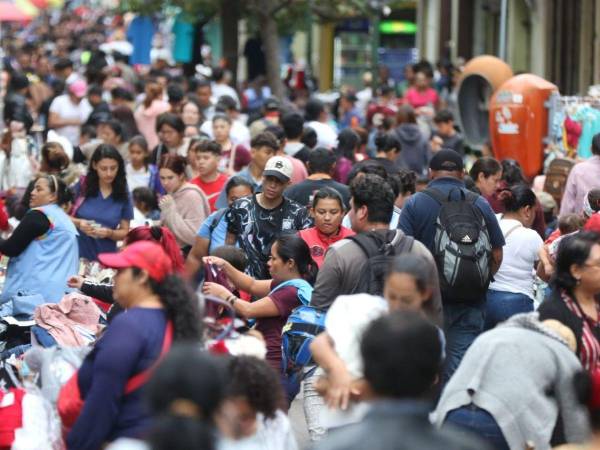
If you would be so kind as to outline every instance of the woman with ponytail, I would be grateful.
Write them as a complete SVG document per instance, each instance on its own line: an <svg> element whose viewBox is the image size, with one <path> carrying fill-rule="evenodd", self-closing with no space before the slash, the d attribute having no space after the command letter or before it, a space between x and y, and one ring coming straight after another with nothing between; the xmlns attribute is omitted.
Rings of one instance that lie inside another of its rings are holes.
<svg viewBox="0 0 600 450"><path fill-rule="evenodd" d="M141 226L133 229L128 233L125 239L125 246L138 241L153 241L159 243L167 255L171 260L174 272L178 274L182 274L184 270L184 264L182 255L175 238L172 232L167 227L149 226ZM74 275L69 278L68 283L69 287L78 289L84 294L106 303L113 304L108 314L108 321L110 322L118 314L123 311L122 307L114 301L113 294L113 283L97 283L78 275Z"/></svg>
<svg viewBox="0 0 600 450"><path fill-rule="evenodd" d="M77 232L69 217L62 208L69 200L66 184L57 175L42 175L35 180L28 205L29 209L8 239L0 239L0 253L10 258L7 270L5 283L0 298L0 304L13 300L13 304L19 301L18 291L23 291L30 295L41 294L46 302L59 302L68 289L67 282L70 274L77 271L79 262L79 252L77 244Z"/></svg>
<svg viewBox="0 0 600 450"><path fill-rule="evenodd" d="M198 305L184 283L174 272L172 261L158 242L139 241L125 247L120 253L101 253L98 259L103 265L117 270L113 289L115 300L128 311L114 319L88 355L74 378L63 387L59 396L58 405L64 428L72 427L67 436L67 448L97 450L106 443L121 437L137 437L148 431L150 422L150 414L143 401L141 389L156 364L168 351L172 342L200 340L200 319Z"/></svg>
<svg viewBox="0 0 600 450"><path fill-rule="evenodd" d="M499 198L503 203L505 213L496 215L506 243L503 249L503 257L501 265L492 282L487 293L485 329L493 328L497 324L518 313L533 311L534 307L533 303L534 295L533 287L534 271L539 259L539 252L543 245L543 241L537 232L531 229L535 216L536 203L537 199L533 191L524 184L519 184L500 192Z"/></svg>
<svg viewBox="0 0 600 450"><path fill-rule="evenodd" d="M271 255L268 264L272 280L256 280L233 267L223 259L211 256L203 258L205 262L222 268L230 280L239 290L249 293L260 300L252 302L242 301L224 287L215 283L205 283L203 287L204 294L216 296L230 303L238 315L247 319L256 319L256 329L263 334L267 347L267 361L277 372L281 372L281 338L282 328L291 312L302 304L309 305L312 295L312 285L316 277L317 267L311 256L309 247L298 235L286 234L276 239L271 248Z"/></svg>

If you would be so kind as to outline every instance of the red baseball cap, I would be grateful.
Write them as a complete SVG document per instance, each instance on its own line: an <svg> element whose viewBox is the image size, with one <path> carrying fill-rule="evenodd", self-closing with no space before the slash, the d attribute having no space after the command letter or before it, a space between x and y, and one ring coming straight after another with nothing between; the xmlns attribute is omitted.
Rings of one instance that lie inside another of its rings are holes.
<svg viewBox="0 0 600 450"><path fill-rule="evenodd" d="M121 251L117 253L102 253L98 255L98 259L105 267L116 269L122 269L131 267L135 267L146 271L153 280L160 282L168 275L173 273L173 268L172 261L159 244L151 241L137 241L127 246Z"/></svg>

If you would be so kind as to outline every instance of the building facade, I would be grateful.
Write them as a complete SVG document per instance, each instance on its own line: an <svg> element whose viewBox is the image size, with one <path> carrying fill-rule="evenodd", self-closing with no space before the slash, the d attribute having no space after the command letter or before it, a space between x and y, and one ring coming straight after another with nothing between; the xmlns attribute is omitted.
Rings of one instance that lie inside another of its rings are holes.
<svg viewBox="0 0 600 450"><path fill-rule="evenodd" d="M524 72L536 74L549 80L558 85L562 94L586 94L589 85L600 84L600 0L507 0L506 60L515 73ZM460 57L466 59L483 54L499 55L500 46L500 29L502 0L420 0L417 15L418 30L417 43L421 57L434 61L446 58L455 61Z"/></svg>

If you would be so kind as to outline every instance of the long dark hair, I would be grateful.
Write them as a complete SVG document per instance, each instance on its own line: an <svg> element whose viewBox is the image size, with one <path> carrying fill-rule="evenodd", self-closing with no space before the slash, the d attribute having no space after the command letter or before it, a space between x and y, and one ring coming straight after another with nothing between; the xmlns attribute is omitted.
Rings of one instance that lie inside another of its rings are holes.
<svg viewBox="0 0 600 450"><path fill-rule="evenodd" d="M285 262L293 259L302 278L312 284L313 284L316 278L318 267L312 258L310 250L305 241L296 234L283 234L276 239L278 256Z"/></svg>
<svg viewBox="0 0 600 450"><path fill-rule="evenodd" d="M493 175L500 173L502 170L502 165L495 159L491 157L483 157L476 160L469 172L470 177L476 182L480 173L483 173L484 177L487 178Z"/></svg>
<svg viewBox="0 0 600 450"><path fill-rule="evenodd" d="M201 325L201 317L197 300L186 284L179 276L173 275L167 275L160 283L150 278L148 282L151 291L158 296L166 311L168 318L173 322L174 330L174 341L198 341L201 337L202 328ZM134 277L139 277L142 273L141 269L133 267L132 269Z"/></svg>
<svg viewBox="0 0 600 450"><path fill-rule="evenodd" d="M358 134L353 130L349 128L346 128L339 133L338 138L338 144L335 150L336 157L338 158L345 157L351 161L356 162L355 151L360 142L360 138Z"/></svg>
<svg viewBox="0 0 600 450"><path fill-rule="evenodd" d="M129 193L127 183L124 160L118 150L113 146L109 144L101 144L96 149L93 154L89 164L87 176L85 182L85 197L93 197L98 195L99 191L99 177L94 165L103 159L112 159L118 163L118 170L115 178L112 183L112 196L115 201L125 201L128 197Z"/></svg>
<svg viewBox="0 0 600 450"><path fill-rule="evenodd" d="M507 212L515 212L527 206L533 207L536 204L537 198L533 191L526 185L522 184L518 184L503 190L499 193L499 199L502 201Z"/></svg>

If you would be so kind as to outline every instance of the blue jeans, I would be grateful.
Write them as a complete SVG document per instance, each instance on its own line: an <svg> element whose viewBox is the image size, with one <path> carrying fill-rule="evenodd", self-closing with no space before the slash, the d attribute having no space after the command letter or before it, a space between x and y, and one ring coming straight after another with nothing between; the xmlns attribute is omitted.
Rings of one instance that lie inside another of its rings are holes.
<svg viewBox="0 0 600 450"><path fill-rule="evenodd" d="M500 428L492 415L473 404L471 404L451 411L447 414L444 425L449 424L460 431L465 431L476 435L492 446L494 450L511 450Z"/></svg>
<svg viewBox="0 0 600 450"><path fill-rule="evenodd" d="M485 301L478 304L471 305L465 304L446 304L443 306L444 320L444 329L446 340L446 357L443 378L444 385L447 382L458 367L464 355L469 347L475 339L484 330L485 312Z"/></svg>
<svg viewBox="0 0 600 450"><path fill-rule="evenodd" d="M525 294L506 292L489 289L487 293L487 298L485 318L485 331L494 328L497 324L506 320L512 316L519 313L530 312L534 311L533 300Z"/></svg>

